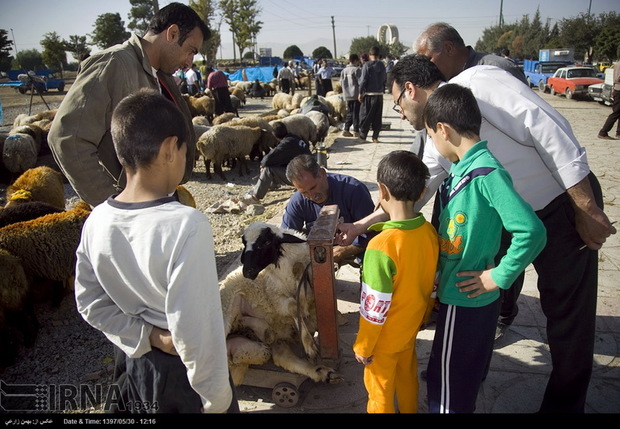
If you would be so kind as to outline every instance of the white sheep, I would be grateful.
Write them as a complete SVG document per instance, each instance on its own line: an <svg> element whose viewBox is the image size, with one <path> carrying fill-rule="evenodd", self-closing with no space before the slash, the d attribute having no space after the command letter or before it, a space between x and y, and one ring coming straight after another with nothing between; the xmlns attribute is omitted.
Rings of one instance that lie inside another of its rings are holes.
<svg viewBox="0 0 620 429"><path fill-rule="evenodd" d="M256 115L253 115L238 119L234 119L226 124L230 126L241 126L257 127L267 131L260 140L259 145L255 146L256 153L251 154L251 159L255 156L261 158L279 143L279 141L273 134L273 130L268 121L261 117Z"/></svg>
<svg viewBox="0 0 620 429"><path fill-rule="evenodd" d="M316 382L338 383L342 378L333 368L316 364L318 349L314 337L317 327L314 294L311 287L310 252L305 236L296 231L284 229L261 222L255 222L246 229L243 236L244 249L241 258L242 266L229 274L220 284L220 290L229 357L229 365L234 384L241 385L249 365L262 365L271 358L275 364L287 371L303 375ZM293 351L294 345L302 345L306 358L298 357ZM300 283L306 286L297 290Z"/></svg>
<svg viewBox="0 0 620 429"><path fill-rule="evenodd" d="M330 124L329 118L324 113L317 111L310 111L305 114L305 116L309 117L315 124L317 128L317 142L324 142L329 130Z"/></svg>
<svg viewBox="0 0 620 429"><path fill-rule="evenodd" d="M286 106L290 106L292 101L293 96L282 92L278 92L273 96L272 101L272 105L273 109L279 110L281 109L285 109L289 110Z"/></svg>
<svg viewBox="0 0 620 429"><path fill-rule="evenodd" d="M231 126L225 124L214 126L199 137L196 146L199 153L203 156L207 178L211 179L210 163L213 163L214 172L220 176L226 182L226 178L222 170L222 163L229 159L236 159L239 163L239 175L242 176L244 167L247 173L249 173L245 160L252 152L256 145L261 145L261 140L268 131L262 129L257 127L239 126Z"/></svg>
<svg viewBox="0 0 620 429"><path fill-rule="evenodd" d="M331 106L332 114L335 120L339 122L346 118L347 112L348 107L346 101L342 95L332 95L325 98L325 101Z"/></svg>
<svg viewBox="0 0 620 429"><path fill-rule="evenodd" d="M296 135L308 143L316 144L318 142L317 137L317 128L313 120L308 116L301 114L296 114L278 120L286 125L287 131L292 134ZM269 122L272 126L276 121Z"/></svg>

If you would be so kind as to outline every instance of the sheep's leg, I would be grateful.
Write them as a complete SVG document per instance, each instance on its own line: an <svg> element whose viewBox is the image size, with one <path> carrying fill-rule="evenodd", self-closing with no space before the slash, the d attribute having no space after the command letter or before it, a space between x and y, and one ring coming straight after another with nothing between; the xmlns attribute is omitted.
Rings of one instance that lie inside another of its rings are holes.
<svg viewBox="0 0 620 429"><path fill-rule="evenodd" d="M265 363L270 359L271 355L269 347L264 344L253 341L241 336L228 338L226 342L229 359L229 367L233 383L237 386L242 384L249 365L261 365Z"/></svg>
<svg viewBox="0 0 620 429"><path fill-rule="evenodd" d="M314 364L308 360L299 357L290 349L289 345L283 342L277 342L271 345L272 357L274 364L290 372L303 375L316 382L324 382L335 383L339 382L342 378L333 368Z"/></svg>
<svg viewBox="0 0 620 429"><path fill-rule="evenodd" d="M214 170L216 174L218 174L223 181L226 181L226 178L223 172L222 168L222 164L218 162L214 162Z"/></svg>
<svg viewBox="0 0 620 429"><path fill-rule="evenodd" d="M209 159L205 158L204 157L204 161L206 173L207 180L212 178L210 170L210 166L211 162Z"/></svg>

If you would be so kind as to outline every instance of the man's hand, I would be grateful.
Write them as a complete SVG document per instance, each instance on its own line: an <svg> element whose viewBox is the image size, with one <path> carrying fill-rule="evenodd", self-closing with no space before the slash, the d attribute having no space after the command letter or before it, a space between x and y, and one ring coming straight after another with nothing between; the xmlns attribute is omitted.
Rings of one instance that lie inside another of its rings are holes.
<svg viewBox="0 0 620 429"><path fill-rule="evenodd" d="M176 355L178 356L173 344L170 332L159 328L154 326L149 337L150 343L152 347L155 347L169 354Z"/></svg>
<svg viewBox="0 0 620 429"><path fill-rule="evenodd" d="M616 233L616 229L603 211L596 203L588 178L586 177L580 182L567 190L575 211L575 216L576 230L587 247L593 250L599 250L605 242L607 237Z"/></svg>
<svg viewBox="0 0 620 429"><path fill-rule="evenodd" d="M353 260L356 255L360 254L363 250L362 248L352 245L346 246L333 246L333 258L334 262L340 265L346 261Z"/></svg>

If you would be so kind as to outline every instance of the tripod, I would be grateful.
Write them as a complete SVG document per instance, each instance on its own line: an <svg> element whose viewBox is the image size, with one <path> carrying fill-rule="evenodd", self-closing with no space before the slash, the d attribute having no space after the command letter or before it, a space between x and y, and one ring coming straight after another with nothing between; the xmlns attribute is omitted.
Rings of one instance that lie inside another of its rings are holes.
<svg viewBox="0 0 620 429"><path fill-rule="evenodd" d="M28 115L31 115L32 104L35 90L39 95L46 106L48 111L50 108L43 96L43 95L40 89L40 84L45 84L45 80L41 77L35 75L34 71L30 71L25 75L19 75L17 78L25 82L24 77L30 84L30 91L31 93L29 107L28 111Z"/></svg>

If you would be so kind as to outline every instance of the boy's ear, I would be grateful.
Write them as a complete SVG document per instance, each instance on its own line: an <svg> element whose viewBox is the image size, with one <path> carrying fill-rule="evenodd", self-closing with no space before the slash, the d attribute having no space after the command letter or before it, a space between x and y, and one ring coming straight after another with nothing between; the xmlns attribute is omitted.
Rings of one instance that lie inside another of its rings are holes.
<svg viewBox="0 0 620 429"><path fill-rule="evenodd" d="M423 199L425 195L428 190L428 187L424 187L424 188L421 193L418 199L417 201L416 199L416 202L421 200Z"/></svg>
<svg viewBox="0 0 620 429"><path fill-rule="evenodd" d="M163 160L167 162L173 162L177 155L176 150L176 146L178 138L175 136L170 136L165 138L161 145L160 150L161 155L163 156Z"/></svg>
<svg viewBox="0 0 620 429"><path fill-rule="evenodd" d="M450 134L452 130L452 128L447 124L442 122L438 122L436 126L437 126L437 133L441 135L444 140L449 140Z"/></svg>
<svg viewBox="0 0 620 429"><path fill-rule="evenodd" d="M378 182L379 192L379 198L388 202L391 196L391 195L386 185L380 182Z"/></svg>

